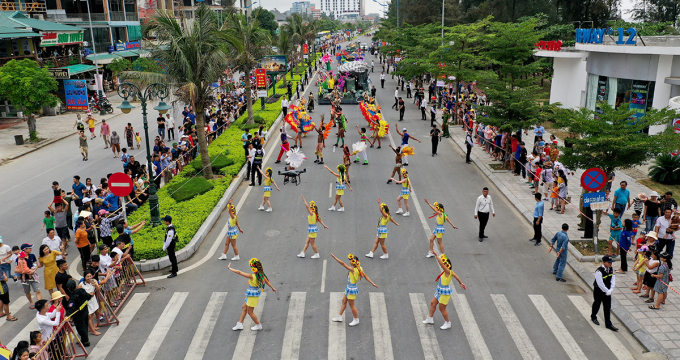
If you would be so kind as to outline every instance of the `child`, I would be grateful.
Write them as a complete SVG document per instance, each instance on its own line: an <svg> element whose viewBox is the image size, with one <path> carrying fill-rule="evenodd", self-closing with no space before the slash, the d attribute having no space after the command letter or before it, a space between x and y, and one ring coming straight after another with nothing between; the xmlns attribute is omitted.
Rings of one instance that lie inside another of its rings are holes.
<svg viewBox="0 0 680 360"><path fill-rule="evenodd" d="M136 142L137 149L140 149L141 143L141 137L139 132L136 132L135 138Z"/></svg>
<svg viewBox="0 0 680 360"><path fill-rule="evenodd" d="M616 271L619 273L623 273L627 272L628 268L627 259L627 254L631 246L634 235L632 230L633 226L631 219L624 219L624 227L621 233L620 238L618 244L619 249L619 253L621 257L621 267Z"/></svg>
<svg viewBox="0 0 680 360"><path fill-rule="evenodd" d="M649 252L647 246L641 246L637 251L636 260L634 264L633 269L635 271L637 279L636 283L634 283L634 287L631 288L635 294L640 293L642 288L644 275L646 270L646 259L645 255Z"/></svg>
<svg viewBox="0 0 680 360"><path fill-rule="evenodd" d="M552 192L550 198L551 204L551 208L548 210L553 210L553 208L557 205L558 201L559 187L558 182L559 181L555 180L553 181Z"/></svg>
<svg viewBox="0 0 680 360"><path fill-rule="evenodd" d="M55 219L52 214L51 211L47 210L44 213L43 225L41 229L45 229L47 234L49 234L50 230L54 230L55 226L54 228Z"/></svg>
<svg viewBox="0 0 680 360"><path fill-rule="evenodd" d="M28 274L30 270L27 264L27 255L24 251L20 251L18 258L17 265L15 269L15 273L21 274L22 285L28 285L27 281L32 279L32 276Z"/></svg>
<svg viewBox="0 0 680 360"><path fill-rule="evenodd" d="M607 214L610 218L611 222L610 229L610 235L608 241L608 254L612 257L616 257L613 252L612 248L614 242L619 243L622 230L623 230L623 225L620 217L621 213L620 209L616 208L613 210L613 214Z"/></svg>
<svg viewBox="0 0 680 360"><path fill-rule="evenodd" d="M7 276L12 278L15 283L17 279L17 278L15 273L11 273L12 272L12 268L11 264L15 264L17 259L20 252L21 251L19 246L13 246L12 251L13 252L9 253L3 258L0 260L1 262L10 264L10 270L10 274L6 274Z"/></svg>
<svg viewBox="0 0 680 360"><path fill-rule="evenodd" d="M632 225L633 230L632 231L633 233L633 237L637 236L638 228L640 224L640 215L635 213L632 216L632 221L633 227Z"/></svg>

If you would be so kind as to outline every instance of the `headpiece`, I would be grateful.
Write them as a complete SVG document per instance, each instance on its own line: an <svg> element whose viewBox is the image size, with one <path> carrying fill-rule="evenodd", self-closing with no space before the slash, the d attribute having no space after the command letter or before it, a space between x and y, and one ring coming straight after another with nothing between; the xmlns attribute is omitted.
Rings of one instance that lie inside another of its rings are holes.
<svg viewBox="0 0 680 360"><path fill-rule="evenodd" d="M346 169L344 165L342 164L341 164L337 166L337 169L342 172L344 172Z"/></svg>
<svg viewBox="0 0 680 360"><path fill-rule="evenodd" d="M451 262L445 254L441 254L440 257L440 258L444 264L450 271L451 267ZM445 271L442 271L437 277L435 281L439 281L440 277L445 274Z"/></svg>
<svg viewBox="0 0 680 360"><path fill-rule="evenodd" d="M407 176L408 174L407 170L403 168L402 167L401 172L404 176Z"/></svg>
<svg viewBox="0 0 680 360"><path fill-rule="evenodd" d="M255 264L260 262L257 258L252 258L249 262L250 267L251 265L251 271L257 274L258 270L255 266Z"/></svg>

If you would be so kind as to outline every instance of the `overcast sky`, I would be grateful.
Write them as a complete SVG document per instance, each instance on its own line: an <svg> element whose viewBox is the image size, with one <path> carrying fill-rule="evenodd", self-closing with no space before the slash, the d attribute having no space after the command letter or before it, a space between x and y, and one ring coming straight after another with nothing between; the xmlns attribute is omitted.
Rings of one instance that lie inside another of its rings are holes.
<svg viewBox="0 0 680 360"><path fill-rule="evenodd" d="M281 12L285 12L291 8L292 4L296 0L258 0L256 6L261 6L269 10L273 10L275 8ZM366 9L366 14L373 13L381 13L383 7L378 4L372 0L364 0L365 5ZM312 4L316 6L314 7L320 8L320 0L315 1L313 0L305 0L310 2ZM387 0L380 0L379 3L387 4Z"/></svg>

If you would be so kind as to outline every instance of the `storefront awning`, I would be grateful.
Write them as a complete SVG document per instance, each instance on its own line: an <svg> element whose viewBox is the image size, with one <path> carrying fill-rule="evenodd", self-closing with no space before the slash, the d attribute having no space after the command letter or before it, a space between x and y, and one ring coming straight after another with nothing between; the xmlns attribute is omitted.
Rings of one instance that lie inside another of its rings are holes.
<svg viewBox="0 0 680 360"><path fill-rule="evenodd" d="M96 69L96 66L92 65L84 64L74 64L76 65L72 65L64 67L58 68L61 69L68 69L70 75L74 75L86 72L92 71Z"/></svg>
<svg viewBox="0 0 680 360"><path fill-rule="evenodd" d="M114 53L111 54L107 53L99 53L101 54L96 54L98 64L103 65L109 64L114 60L122 57ZM94 53L86 57L86 59L91 61L93 62L95 61L94 57Z"/></svg>
<svg viewBox="0 0 680 360"><path fill-rule="evenodd" d="M141 52L141 50L129 50L125 51L119 51L115 52L115 54L121 57L139 57Z"/></svg>

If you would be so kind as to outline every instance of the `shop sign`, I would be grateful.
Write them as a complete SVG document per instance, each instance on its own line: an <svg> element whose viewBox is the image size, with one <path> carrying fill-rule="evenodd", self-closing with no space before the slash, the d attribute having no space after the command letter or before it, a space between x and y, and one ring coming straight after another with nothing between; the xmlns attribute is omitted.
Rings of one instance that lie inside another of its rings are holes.
<svg viewBox="0 0 680 360"><path fill-rule="evenodd" d="M605 37L605 35L613 35L614 31L610 28L606 29L602 28L600 29L576 29L576 34L575 39L576 43L593 44L602 44ZM636 45L635 37L637 33L636 29L632 28L625 29L623 28L618 28L618 39L615 44L622 45ZM624 40L624 35L628 35L628 38Z"/></svg>
<svg viewBox="0 0 680 360"><path fill-rule="evenodd" d="M633 82L631 90L629 110L635 111L631 118L639 118L645 115L647 106L648 88L648 84L645 82Z"/></svg>
<svg viewBox="0 0 680 360"><path fill-rule="evenodd" d="M308 44L304 43L306 44L303 44L302 48L303 52L303 54L308 54L309 52L309 48Z"/></svg>
<svg viewBox="0 0 680 360"><path fill-rule="evenodd" d="M267 95L268 91L266 90L258 90L257 93L257 97L260 98L266 98L268 94Z"/></svg>
<svg viewBox="0 0 680 360"><path fill-rule="evenodd" d="M66 98L66 102L67 110L87 110L88 106L87 85L85 80L64 80L64 85Z"/></svg>
<svg viewBox="0 0 680 360"><path fill-rule="evenodd" d="M256 69L256 87L259 88L266 88L267 84L266 74L266 70L264 69Z"/></svg>
<svg viewBox="0 0 680 360"><path fill-rule="evenodd" d="M534 44L534 48L540 50L557 51L561 51L562 41L557 40L559 41L541 41Z"/></svg>
<svg viewBox="0 0 680 360"><path fill-rule="evenodd" d="M45 14L47 9L46 8L46 2L33 2L29 3L17 1L18 2L0 2L0 11L24 11L30 13L41 13Z"/></svg>
<svg viewBox="0 0 680 360"><path fill-rule="evenodd" d="M48 70L51 76L55 79L69 79L70 77L70 73L69 69L50 68Z"/></svg>
<svg viewBox="0 0 680 360"><path fill-rule="evenodd" d="M129 50L140 49L141 47L141 42L139 41L136 41L132 42L128 42L124 43L125 45L125 50Z"/></svg>
<svg viewBox="0 0 680 360"><path fill-rule="evenodd" d="M47 32L43 32L40 46L46 47L47 46L53 46L83 43L83 32L75 33L67 33Z"/></svg>

